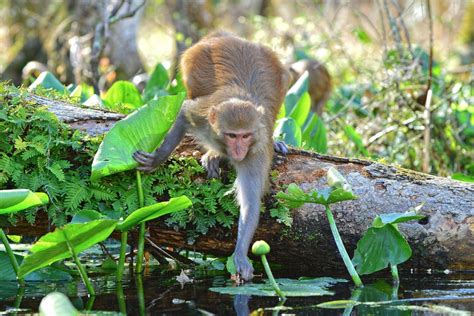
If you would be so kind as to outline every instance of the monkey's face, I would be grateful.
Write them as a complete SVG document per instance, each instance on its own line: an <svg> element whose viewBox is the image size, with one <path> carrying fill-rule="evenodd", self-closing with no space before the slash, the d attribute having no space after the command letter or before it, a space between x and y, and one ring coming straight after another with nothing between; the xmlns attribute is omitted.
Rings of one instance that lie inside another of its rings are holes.
<svg viewBox="0 0 474 316"><path fill-rule="evenodd" d="M246 157L249 150L254 141L254 136L253 132L241 131L237 132L224 132L224 141L226 148L228 156L233 160L238 162L242 161Z"/></svg>

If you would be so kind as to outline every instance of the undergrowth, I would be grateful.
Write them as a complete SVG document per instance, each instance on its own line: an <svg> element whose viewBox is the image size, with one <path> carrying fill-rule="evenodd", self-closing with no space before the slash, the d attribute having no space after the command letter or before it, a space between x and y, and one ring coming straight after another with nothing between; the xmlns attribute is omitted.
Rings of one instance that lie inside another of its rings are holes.
<svg viewBox="0 0 474 316"><path fill-rule="evenodd" d="M67 222L70 217L80 210L89 209L96 210L112 218L118 218L137 208L137 192L133 172L108 177L95 184L89 180L91 162L103 137L91 137L70 127L44 108L25 100L24 95L29 92L4 84L0 85L0 189L22 188L46 192L49 196L51 203L44 209L53 225L60 226ZM169 216L165 223L186 230L190 236L205 234L211 227L218 226L229 228L235 223L238 216L238 210L232 190L233 174L224 183L218 180L206 180L204 170L196 159L189 157L172 157L164 166L152 174L144 176L145 205L177 196L186 195L193 201L193 207ZM288 224L288 212L277 204L271 212L279 221ZM37 210L32 208L24 213L28 222L34 223ZM14 223L18 219L11 216L10 221Z"/></svg>

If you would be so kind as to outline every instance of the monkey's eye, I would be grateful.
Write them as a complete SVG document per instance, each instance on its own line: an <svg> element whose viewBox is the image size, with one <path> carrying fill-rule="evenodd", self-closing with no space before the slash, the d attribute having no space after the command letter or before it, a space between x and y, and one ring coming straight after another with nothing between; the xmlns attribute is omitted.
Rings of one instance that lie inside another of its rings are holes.
<svg viewBox="0 0 474 316"><path fill-rule="evenodd" d="M243 137L243 139L247 139L252 136L251 135L249 132L249 134L245 134L241 137Z"/></svg>
<svg viewBox="0 0 474 316"><path fill-rule="evenodd" d="M234 139L238 136L236 134L232 133L228 133L225 135L232 139Z"/></svg>

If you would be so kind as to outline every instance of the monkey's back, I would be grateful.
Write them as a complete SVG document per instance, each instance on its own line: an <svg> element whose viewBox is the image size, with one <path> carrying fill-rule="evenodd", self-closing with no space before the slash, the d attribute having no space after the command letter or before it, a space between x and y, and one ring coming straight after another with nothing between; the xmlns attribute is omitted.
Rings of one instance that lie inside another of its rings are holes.
<svg viewBox="0 0 474 316"><path fill-rule="evenodd" d="M275 54L268 48L225 33L218 33L207 37L184 52L181 61L181 68L184 83L187 89L189 98L195 98L210 95L221 89L238 86L258 101L263 107L269 107L276 113L283 100L288 85L289 75Z"/></svg>

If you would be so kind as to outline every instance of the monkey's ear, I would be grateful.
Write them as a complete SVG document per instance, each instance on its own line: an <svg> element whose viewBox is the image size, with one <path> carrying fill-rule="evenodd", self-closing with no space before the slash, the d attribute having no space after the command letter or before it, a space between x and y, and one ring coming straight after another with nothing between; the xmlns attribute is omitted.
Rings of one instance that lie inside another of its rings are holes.
<svg viewBox="0 0 474 316"><path fill-rule="evenodd" d="M217 121L217 108L214 106L212 106L209 110L208 119L210 124L214 126Z"/></svg>

